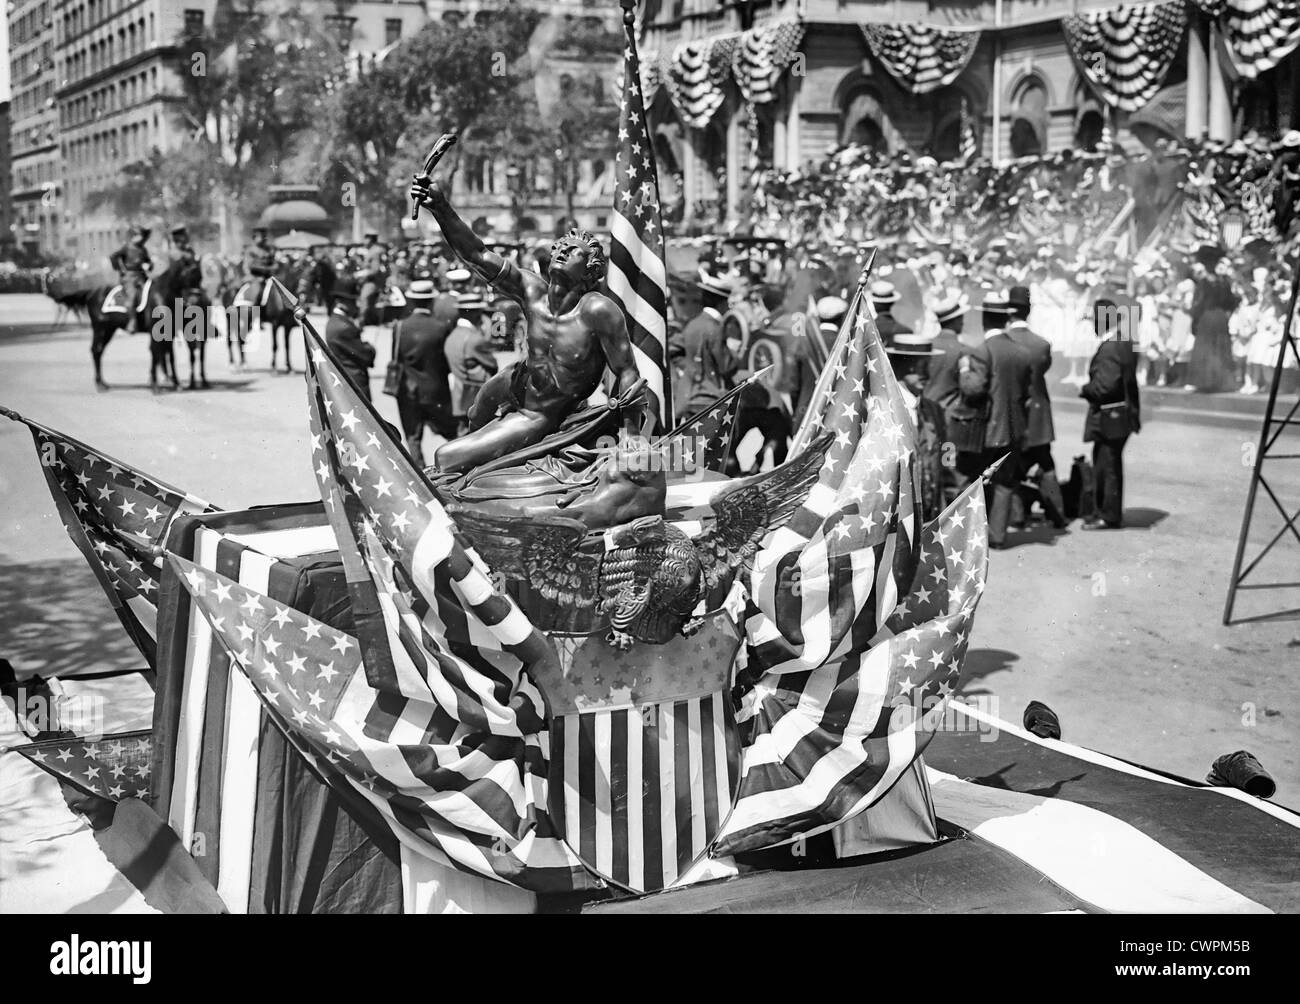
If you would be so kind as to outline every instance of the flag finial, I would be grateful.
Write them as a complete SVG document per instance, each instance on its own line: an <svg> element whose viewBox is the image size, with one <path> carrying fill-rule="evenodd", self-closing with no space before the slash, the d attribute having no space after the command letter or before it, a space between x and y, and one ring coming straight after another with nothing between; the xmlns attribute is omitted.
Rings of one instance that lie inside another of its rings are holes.
<svg viewBox="0 0 1300 1004"><path fill-rule="evenodd" d="M873 268L876 257L878 252L878 248L872 247L869 252L859 277L858 282L859 289L865 288L868 283L870 274Z"/></svg>

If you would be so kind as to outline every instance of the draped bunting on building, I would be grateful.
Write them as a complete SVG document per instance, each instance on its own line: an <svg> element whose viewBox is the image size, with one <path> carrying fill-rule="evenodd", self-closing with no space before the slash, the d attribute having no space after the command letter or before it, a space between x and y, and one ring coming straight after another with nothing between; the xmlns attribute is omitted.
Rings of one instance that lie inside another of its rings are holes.
<svg viewBox="0 0 1300 1004"><path fill-rule="evenodd" d="M919 25L864 24L861 28L870 50L903 87L915 94L927 93L949 84L962 72L974 53L980 38L980 32L955 30Z"/></svg>
<svg viewBox="0 0 1300 1004"><path fill-rule="evenodd" d="M702 39L679 45L670 59L664 75L672 101L684 123L694 128L704 128L725 100L724 84L730 72L732 56L738 41L738 35L733 34L709 39Z"/></svg>
<svg viewBox="0 0 1300 1004"><path fill-rule="evenodd" d="M1300 4L1292 0L1227 0L1219 17L1219 25L1224 35L1229 53L1238 72L1246 77L1253 78L1276 65L1300 44Z"/></svg>
<svg viewBox="0 0 1300 1004"><path fill-rule="evenodd" d="M769 103L776 98L776 86L782 73L794 61L804 34L803 22L792 21L755 28L742 33L733 53L731 71L742 97L748 105Z"/></svg>
<svg viewBox="0 0 1300 1004"><path fill-rule="evenodd" d="M1159 89L1178 52L1187 21L1183 0L1162 2L1102 11L1094 11L1063 18L1062 25L1068 46L1080 71L1098 96L1109 105L1125 111L1134 111L1142 107Z"/></svg>

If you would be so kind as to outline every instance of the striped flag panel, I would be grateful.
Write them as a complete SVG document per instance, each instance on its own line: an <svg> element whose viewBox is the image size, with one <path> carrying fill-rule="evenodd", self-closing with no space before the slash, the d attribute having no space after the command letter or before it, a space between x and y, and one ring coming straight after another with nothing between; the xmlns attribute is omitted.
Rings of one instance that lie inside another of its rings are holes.
<svg viewBox="0 0 1300 1004"><path fill-rule="evenodd" d="M556 716L551 730L552 782L564 794L557 802L557 822L570 845L601 875L634 893L666 889L706 854L730 811L739 775L740 750L730 700L720 692L693 698Z"/></svg>

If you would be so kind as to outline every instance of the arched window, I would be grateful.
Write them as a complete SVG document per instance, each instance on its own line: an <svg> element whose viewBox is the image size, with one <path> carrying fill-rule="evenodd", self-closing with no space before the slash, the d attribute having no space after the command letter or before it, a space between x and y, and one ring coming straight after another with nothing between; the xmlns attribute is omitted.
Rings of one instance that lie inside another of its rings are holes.
<svg viewBox="0 0 1300 1004"><path fill-rule="evenodd" d="M1017 86L1012 103L1010 134L1009 138L1011 154L1015 158L1042 154L1047 148L1048 97L1046 88L1041 79L1032 74Z"/></svg>
<svg viewBox="0 0 1300 1004"><path fill-rule="evenodd" d="M850 92L844 101L840 137L841 143L863 145L879 152L887 152L889 144L883 126L883 111L878 96L871 90L861 87Z"/></svg>
<svg viewBox="0 0 1300 1004"><path fill-rule="evenodd" d="M1075 143L1076 147L1082 150L1091 152L1095 150L1101 140L1105 124L1103 116L1099 109L1092 107L1084 110L1080 115L1076 126Z"/></svg>

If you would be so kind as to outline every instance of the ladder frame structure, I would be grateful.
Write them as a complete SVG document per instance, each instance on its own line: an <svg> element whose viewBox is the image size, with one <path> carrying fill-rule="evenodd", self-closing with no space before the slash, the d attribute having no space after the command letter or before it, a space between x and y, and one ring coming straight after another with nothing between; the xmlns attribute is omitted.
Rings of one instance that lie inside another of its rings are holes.
<svg viewBox="0 0 1300 1004"><path fill-rule="evenodd" d="M1256 590L1300 588L1300 581L1290 582L1246 583L1246 579L1288 532L1300 545L1300 507L1291 515L1263 475L1263 464L1282 433L1290 426L1300 427L1300 394L1284 417L1276 417L1277 402L1286 353L1290 351L1300 366L1300 351L1293 326L1300 292L1300 263L1295 264L1290 294L1288 314L1274 367L1268 400L1255 458L1223 615L1223 624L1228 625L1264 621L1300 619L1300 607L1233 620L1234 603L1239 590ZM1282 517L1283 525L1246 567L1242 568L1250 529L1259 491L1261 486ZM1299 460L1300 453L1271 454L1273 460Z"/></svg>

